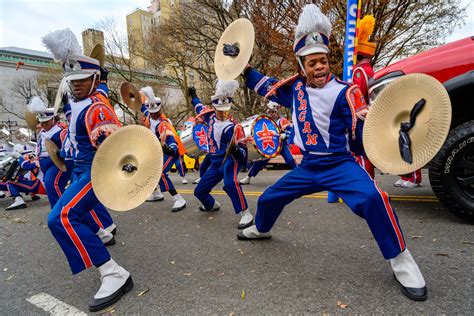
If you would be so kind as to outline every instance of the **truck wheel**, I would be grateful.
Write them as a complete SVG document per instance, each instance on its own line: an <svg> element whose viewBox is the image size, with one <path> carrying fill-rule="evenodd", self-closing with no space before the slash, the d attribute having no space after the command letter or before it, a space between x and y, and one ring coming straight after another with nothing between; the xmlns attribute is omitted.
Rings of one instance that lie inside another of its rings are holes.
<svg viewBox="0 0 474 316"><path fill-rule="evenodd" d="M457 216L474 223L474 121L469 121L457 127L450 132L445 143L442 148L436 156L430 163L429 172L429 177L432 188L434 192L442 204L447 207Z"/></svg>

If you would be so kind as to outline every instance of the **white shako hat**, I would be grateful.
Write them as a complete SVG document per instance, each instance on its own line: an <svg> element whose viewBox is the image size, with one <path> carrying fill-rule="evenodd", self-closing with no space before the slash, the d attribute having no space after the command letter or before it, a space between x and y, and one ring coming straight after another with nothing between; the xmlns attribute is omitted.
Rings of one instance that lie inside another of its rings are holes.
<svg viewBox="0 0 474 316"><path fill-rule="evenodd" d="M161 108L161 100L160 98L155 96L153 89L149 86L148 86L141 88L141 90L140 90L145 96L147 100L144 103L148 105L148 111L151 113L157 113Z"/></svg>
<svg viewBox="0 0 474 316"><path fill-rule="evenodd" d="M40 97L36 96L34 96L28 104L27 107L29 112L36 114L39 122L46 122L54 118L54 108L47 108L45 103L42 101Z"/></svg>
<svg viewBox="0 0 474 316"><path fill-rule="evenodd" d="M230 110L233 103L233 98L235 93L239 87L239 83L235 80L226 81L224 80L218 80L216 87L215 95L211 97L212 104L215 109L219 111L226 111Z"/></svg>

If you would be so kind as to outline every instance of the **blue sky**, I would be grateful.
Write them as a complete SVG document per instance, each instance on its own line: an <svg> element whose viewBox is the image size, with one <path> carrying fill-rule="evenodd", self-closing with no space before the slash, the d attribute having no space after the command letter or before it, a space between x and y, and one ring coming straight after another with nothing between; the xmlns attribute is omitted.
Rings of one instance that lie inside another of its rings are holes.
<svg viewBox="0 0 474 316"><path fill-rule="evenodd" d="M0 0L0 47L12 46L45 51L40 38L50 31L69 27L80 40L82 30L95 26L97 22L106 17L113 17L125 28L125 16L137 8L145 9L150 4L150 0L34 0ZM463 5L470 4L465 27L453 30L447 41L460 39L474 34L474 1L462 0Z"/></svg>

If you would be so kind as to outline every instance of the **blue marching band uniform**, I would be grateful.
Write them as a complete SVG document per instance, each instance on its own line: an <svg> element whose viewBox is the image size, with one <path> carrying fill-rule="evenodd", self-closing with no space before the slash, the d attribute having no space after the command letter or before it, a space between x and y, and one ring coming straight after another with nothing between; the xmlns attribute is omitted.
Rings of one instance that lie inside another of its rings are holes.
<svg viewBox="0 0 474 316"><path fill-rule="evenodd" d="M204 212L219 211L220 205L210 193L213 188L223 179L224 190L230 198L235 213L240 215L238 239L246 240L271 238L271 230L285 207L302 196L322 191L331 191L342 197L350 210L366 221L385 259L389 261L395 277L400 284L405 295L414 300L424 300L427 296L426 284L415 261L407 249L402 231L388 196L356 161L351 151L360 151L361 141L360 132L367 106L357 86L342 82L329 72L328 46L331 27L329 21L315 5L307 5L299 19L306 25L315 24L311 30L297 28L294 50L299 66L299 74L282 81L267 76L248 66L243 74L248 88L275 103L291 110L292 126L277 119L284 136L281 154L292 170L264 191L258 200L254 219L237 176L246 161L243 127L229 115L233 96L239 85L236 81L218 81L210 110L199 99L193 87L188 92L196 113L208 126L207 136L209 152L200 167L200 180L193 193L202 205L198 208ZM77 92L69 97L64 109L70 123L66 138L59 124L50 130L41 132L38 143L40 164L45 176L46 189L52 208L48 218L48 226L68 259L73 275L93 266L97 267L101 276L101 285L89 306L90 311L97 311L111 305L134 286L130 273L112 259L104 244L100 233L108 226L115 226L107 211L94 194L91 181L91 167L95 152L106 137L121 126L107 98L107 86L97 83L102 70L97 60L75 53L64 62L65 78L71 87L86 85L87 95ZM142 107L145 123L161 142L164 154L163 171L157 188L147 201L163 201L163 192L169 192L174 198L173 212L184 209L187 203L177 192L168 174L172 166L179 160L180 152L170 120L162 113L160 99L155 97L150 86L141 90L147 101ZM47 137L63 149L62 154L70 171L62 181L62 174L45 154L43 146ZM297 167L289 149L288 142L289 134L293 143L302 151L303 160ZM254 178L269 160L254 163L248 175ZM21 160L21 164L27 170L34 170L35 163ZM70 179L71 183L66 190L65 183Z"/></svg>
<svg viewBox="0 0 474 316"><path fill-rule="evenodd" d="M216 95L212 97L215 111L210 111L202 115L202 118L208 126L208 145L210 157L210 165L202 176L194 191L194 195L202 204L200 211L216 211L220 209L220 205L209 192L222 180L224 181L224 190L230 197L235 213L241 215L241 219L237 227L241 229L253 224L253 216L248 209L248 205L244 193L238 180L238 174L246 160L246 152L244 146L237 142L230 154L226 157L229 145L233 139L239 140L239 134L242 138L243 134L242 127L228 115L232 102L232 95L224 95L219 93L219 86L223 84L219 80ZM192 98L192 103L198 116L206 108L197 96L196 91L191 88L190 95ZM219 121L216 111L223 113Z"/></svg>
<svg viewBox="0 0 474 316"><path fill-rule="evenodd" d="M157 201L162 201L164 198L162 192L169 192L173 199L174 203L171 212L177 212L183 210L186 206L186 201L176 190L173 183L169 177L168 173L172 167L180 158L179 147L174 135L171 121L161 112L161 99L156 97L151 87L145 87L140 90L145 96L147 100L147 105L143 104L141 109L146 119L145 125L149 125L150 130L153 132L160 141L162 145L164 154L163 163L163 171L157 188L147 200L148 202Z"/></svg>

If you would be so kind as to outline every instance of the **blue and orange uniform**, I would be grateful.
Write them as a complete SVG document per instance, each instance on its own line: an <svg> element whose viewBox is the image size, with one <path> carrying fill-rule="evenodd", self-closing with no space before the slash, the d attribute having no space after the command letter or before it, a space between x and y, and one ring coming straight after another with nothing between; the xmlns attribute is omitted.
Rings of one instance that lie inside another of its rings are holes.
<svg viewBox="0 0 474 316"><path fill-rule="evenodd" d="M90 228L83 219L91 210L101 206L92 188L91 177L91 169L93 158L98 147L108 135L112 133L120 127L120 123L107 99L102 97L99 92L94 91L91 95L82 100L69 99L70 113L69 138L72 149L72 156L74 164L71 183L55 205L48 217L48 226L61 247L67 258L74 275L93 265L99 266L110 260L110 255L100 238Z"/></svg>
<svg viewBox="0 0 474 316"><path fill-rule="evenodd" d="M208 126L208 145L210 157L210 165L202 177L195 189L194 194L200 201L206 210L211 210L215 204L215 200L210 193L212 189L223 179L224 181L224 190L231 199L235 213L239 214L249 208L243 191L237 177L246 160L246 152L243 145L237 144L235 155L230 155L224 160L228 147L234 137L237 141L244 136L242 126L230 117L223 121L218 120L214 111L210 111L202 115L203 120ZM206 109L198 97L193 97L192 103L198 115Z"/></svg>
<svg viewBox="0 0 474 316"><path fill-rule="evenodd" d="M18 157L18 162L21 169L15 180L2 181L0 186L0 190L5 191L9 191L12 197L20 196L20 193L31 194L45 194L46 192L45 188L41 180L37 178L39 171L39 164L37 160L29 154Z"/></svg>
<svg viewBox="0 0 474 316"><path fill-rule="evenodd" d="M322 191L329 190L341 196L354 213L366 220L385 258L390 260L405 250L405 241L395 213L390 205L387 193L381 190L365 170L358 165L349 148L349 139L355 140L358 121L356 112L367 107L358 87L339 81L334 75L329 74L326 85L320 89L307 86L304 78L296 75L289 80L279 82L275 79L265 76L251 68L246 71L247 87L281 105L291 109L294 129L294 142L301 150L303 159L300 165L288 173L265 191L258 201L255 224L260 233L265 233L270 231L285 206L301 196Z"/></svg>

